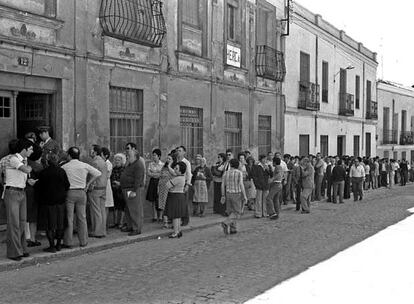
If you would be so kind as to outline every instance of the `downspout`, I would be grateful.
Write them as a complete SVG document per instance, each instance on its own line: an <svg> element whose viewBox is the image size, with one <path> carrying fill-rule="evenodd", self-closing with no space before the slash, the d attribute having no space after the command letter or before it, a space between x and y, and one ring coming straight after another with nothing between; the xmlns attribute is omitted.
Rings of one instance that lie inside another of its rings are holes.
<svg viewBox="0 0 414 304"><path fill-rule="evenodd" d="M362 112L362 125L361 144L362 147L361 151L366 153L366 149L364 148L365 136L365 129L366 107L366 103L368 103L368 100L366 100L366 81L365 76L366 78L365 66L365 62L363 62L363 82L362 86L363 90ZM364 156L364 153L362 153L362 156Z"/></svg>
<svg viewBox="0 0 414 304"><path fill-rule="evenodd" d="M319 49L318 51L319 45L319 40L317 36L316 35L315 48L316 50L315 55L316 53L315 60L315 80L316 88L315 88L317 91L318 83L318 69L319 53ZM314 127L315 129L314 134L315 138L314 143L315 150L316 150L318 143L317 145L318 139L318 109L315 114L315 123ZM316 154L319 151L315 151ZM319 102L319 99L316 101Z"/></svg>
<svg viewBox="0 0 414 304"><path fill-rule="evenodd" d="M77 39L76 35L77 31L77 24L76 20L77 14L77 10L76 1L78 0L73 0L74 4L73 25L73 47L75 51L74 50L73 59L74 66L73 91L74 113L73 117L74 137L74 146L77 146L77 140L79 135L77 131L76 117L77 113L77 65L76 61L77 45L76 39Z"/></svg>

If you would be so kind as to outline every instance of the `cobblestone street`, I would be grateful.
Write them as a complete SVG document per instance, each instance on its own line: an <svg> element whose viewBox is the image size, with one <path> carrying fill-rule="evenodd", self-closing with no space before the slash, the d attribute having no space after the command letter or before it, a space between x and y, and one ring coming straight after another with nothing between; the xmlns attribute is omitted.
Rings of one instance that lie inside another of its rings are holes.
<svg viewBox="0 0 414 304"><path fill-rule="evenodd" d="M396 187L391 190L383 189L368 193L363 201L355 202L348 200L342 206L321 202L313 205L311 214L300 214L294 211L293 205L285 206L281 217L277 222L266 219L248 219L240 222L240 232L236 235L224 236L219 226L212 227L187 233L180 239L166 239L146 241L100 252L7 272L0 273L0 303L7 303L239 303L249 299L360 241L409 216L408 209L414 206L414 186Z"/></svg>

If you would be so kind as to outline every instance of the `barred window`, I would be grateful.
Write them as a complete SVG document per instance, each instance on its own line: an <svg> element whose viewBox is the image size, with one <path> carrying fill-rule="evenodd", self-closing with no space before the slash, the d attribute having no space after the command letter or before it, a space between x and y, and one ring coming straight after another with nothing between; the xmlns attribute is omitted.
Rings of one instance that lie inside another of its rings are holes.
<svg viewBox="0 0 414 304"><path fill-rule="evenodd" d="M231 149L234 155L238 154L242 149L242 113L230 112L226 111L225 114L225 149Z"/></svg>
<svg viewBox="0 0 414 304"><path fill-rule="evenodd" d="M36 121L39 120L43 120L45 117L45 107L44 96L42 95L34 95L36 96L32 96L30 100L28 100L24 103L21 105L19 113L20 119L25 120L32 120Z"/></svg>
<svg viewBox="0 0 414 304"><path fill-rule="evenodd" d="M180 117L181 139L182 145L186 147L188 160L194 160L197 154L203 155L203 108L199 108L180 106Z"/></svg>
<svg viewBox="0 0 414 304"><path fill-rule="evenodd" d="M264 154L266 154L271 151L271 116L259 115L258 128L258 149L259 155Z"/></svg>
<svg viewBox="0 0 414 304"><path fill-rule="evenodd" d="M117 152L124 151L124 147L127 142L133 142L137 144L137 148L142 154L143 140L143 91L134 89L115 87L111 86L110 89L110 147L112 151Z"/></svg>
<svg viewBox="0 0 414 304"><path fill-rule="evenodd" d="M11 105L10 98L8 97L4 97L0 96L0 118L10 118L11 116Z"/></svg>
<svg viewBox="0 0 414 304"><path fill-rule="evenodd" d="M181 0L183 1L182 5L183 21L184 22L197 28L198 28L200 24L199 15L199 0Z"/></svg>

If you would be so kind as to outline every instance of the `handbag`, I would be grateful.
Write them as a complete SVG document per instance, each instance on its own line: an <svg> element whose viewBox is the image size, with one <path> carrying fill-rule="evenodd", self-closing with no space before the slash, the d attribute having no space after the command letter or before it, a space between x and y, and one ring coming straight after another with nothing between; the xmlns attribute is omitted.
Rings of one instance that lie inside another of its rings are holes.
<svg viewBox="0 0 414 304"><path fill-rule="evenodd" d="M218 170L218 167L220 166L216 165L211 167L211 172L213 176L218 177L222 177L224 173L224 171L222 171Z"/></svg>

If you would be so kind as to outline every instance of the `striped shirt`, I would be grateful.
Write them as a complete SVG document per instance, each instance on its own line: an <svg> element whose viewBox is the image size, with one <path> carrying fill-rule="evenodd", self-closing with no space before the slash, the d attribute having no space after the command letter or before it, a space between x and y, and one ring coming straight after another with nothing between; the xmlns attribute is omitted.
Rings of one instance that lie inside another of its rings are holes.
<svg viewBox="0 0 414 304"><path fill-rule="evenodd" d="M241 187L240 185L243 180L243 176L241 171L236 169L232 170L230 170L225 172L223 176L223 181L225 184L227 193L241 193L242 191Z"/></svg>

